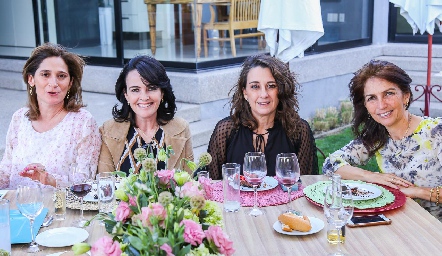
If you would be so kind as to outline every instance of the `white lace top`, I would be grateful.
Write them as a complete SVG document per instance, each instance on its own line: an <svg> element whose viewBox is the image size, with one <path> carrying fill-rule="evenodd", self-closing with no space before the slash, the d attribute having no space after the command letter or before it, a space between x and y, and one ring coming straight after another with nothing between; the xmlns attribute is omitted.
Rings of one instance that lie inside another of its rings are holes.
<svg viewBox="0 0 442 256"><path fill-rule="evenodd" d="M20 184L24 185L28 183L35 182L30 179L19 175L26 165L33 163L40 163L45 166L47 172L53 175L57 180L61 180L67 182L67 176L69 168L72 163L77 163L79 168L90 168L92 174L95 176L101 144L101 139L99 133L97 124L92 115L87 110L82 109L78 112L69 112L59 124L50 130L42 133L35 131L32 126L31 122L25 115L29 108L22 108L14 113L8 129L6 140L6 146L3 158L0 164L0 188L6 188L15 189Z"/></svg>

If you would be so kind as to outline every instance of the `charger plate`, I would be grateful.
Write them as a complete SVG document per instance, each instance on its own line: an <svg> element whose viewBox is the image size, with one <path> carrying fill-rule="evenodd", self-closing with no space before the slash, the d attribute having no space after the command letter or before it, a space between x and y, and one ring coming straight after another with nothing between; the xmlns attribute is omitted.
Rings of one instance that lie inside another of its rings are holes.
<svg viewBox="0 0 442 256"><path fill-rule="evenodd" d="M397 189L392 188L384 185L378 184L370 184L378 187L383 191L382 195L374 199L362 201L355 201L355 206L354 213L374 213L387 211L395 209L403 206L406 201L406 197L404 193ZM304 190L304 194L306 199L313 204L323 208L323 190L320 190L322 194L322 198L319 198L317 194L315 195L313 194L318 185L324 186L328 185L330 181L323 181L307 186ZM360 181L347 181L341 181L345 183L351 182L364 184L365 182ZM322 183L327 183L325 185Z"/></svg>

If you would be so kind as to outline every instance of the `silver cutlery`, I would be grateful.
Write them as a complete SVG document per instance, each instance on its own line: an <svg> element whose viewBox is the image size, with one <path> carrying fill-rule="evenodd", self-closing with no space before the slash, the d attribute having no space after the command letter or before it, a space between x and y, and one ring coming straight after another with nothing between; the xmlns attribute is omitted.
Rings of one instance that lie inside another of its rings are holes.
<svg viewBox="0 0 442 256"><path fill-rule="evenodd" d="M53 220L54 220L53 215L49 215L45 217L41 226L43 227L47 227L52 224Z"/></svg>

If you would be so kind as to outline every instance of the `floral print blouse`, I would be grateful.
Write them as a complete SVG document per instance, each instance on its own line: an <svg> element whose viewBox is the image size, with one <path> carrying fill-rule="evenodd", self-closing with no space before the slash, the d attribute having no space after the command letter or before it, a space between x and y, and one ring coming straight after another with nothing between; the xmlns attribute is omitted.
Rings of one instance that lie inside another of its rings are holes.
<svg viewBox="0 0 442 256"><path fill-rule="evenodd" d="M400 140L393 140L389 138L386 144L374 154L381 173L392 173L421 187L434 187L442 185L442 118L434 118L424 117L416 129L411 135ZM339 168L345 165L365 165L369 160L368 151L358 138L330 155L325 161L323 167L323 173L327 175L331 175ZM434 216L442 221L442 199L438 207L435 202L418 199L415 200Z"/></svg>
<svg viewBox="0 0 442 256"><path fill-rule="evenodd" d="M22 108L14 113L8 129L6 140L6 146L2 161L0 163L0 188L16 189L18 185L24 185L35 182L33 180L19 175L26 165L33 163L40 163L45 166L46 171L53 175L55 179L67 182L69 168L72 163L77 163L79 168L89 168L92 175L95 175L96 171L101 144L101 140L97 124L92 115L86 110L81 108L79 112L69 112L59 124L50 130L42 133L35 131L30 120L25 115L29 108Z"/></svg>

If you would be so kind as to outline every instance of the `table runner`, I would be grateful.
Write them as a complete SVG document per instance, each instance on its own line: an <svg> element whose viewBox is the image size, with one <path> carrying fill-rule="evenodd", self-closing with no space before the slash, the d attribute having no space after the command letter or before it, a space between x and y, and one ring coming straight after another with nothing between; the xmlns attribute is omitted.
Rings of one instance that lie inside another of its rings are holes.
<svg viewBox="0 0 442 256"><path fill-rule="evenodd" d="M274 188L269 190L262 191L258 191L257 202L259 207L271 206L285 204L287 203L287 192L284 192L279 185ZM203 184L206 194L207 199L223 203L223 188L222 181L218 181L209 185L207 184ZM241 202L241 206L246 207L252 207L254 203L254 191L240 191ZM301 184L297 191L291 191L291 201L303 196L304 195L303 190L304 187Z"/></svg>

